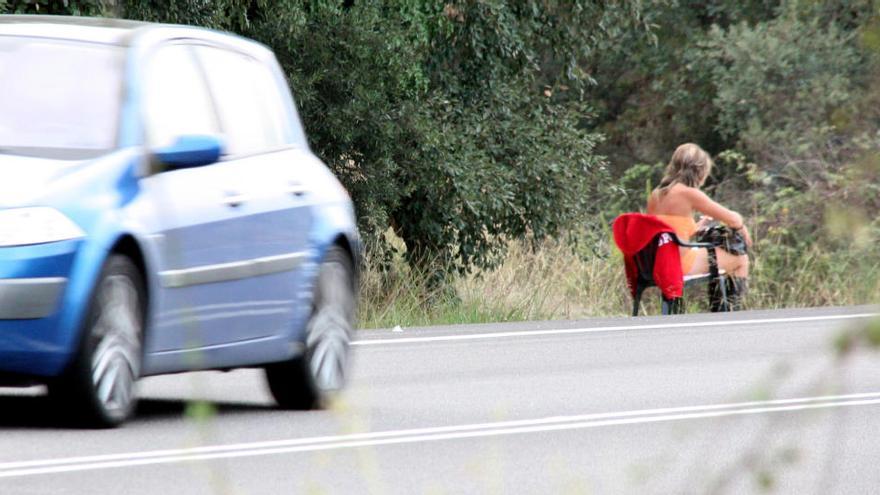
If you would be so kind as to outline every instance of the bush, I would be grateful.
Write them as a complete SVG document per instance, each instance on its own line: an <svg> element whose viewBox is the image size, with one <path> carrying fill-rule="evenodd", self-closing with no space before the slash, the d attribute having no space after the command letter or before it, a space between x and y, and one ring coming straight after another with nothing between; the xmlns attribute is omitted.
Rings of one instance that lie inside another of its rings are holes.
<svg viewBox="0 0 880 495"><path fill-rule="evenodd" d="M92 16L107 14L107 9L104 1L100 0L28 0L4 0L0 5L0 13L17 14L69 15L79 15Z"/></svg>
<svg viewBox="0 0 880 495"><path fill-rule="evenodd" d="M843 138L834 121L839 111L849 111L858 93L853 82L866 61L853 44L854 34L843 32L833 24L824 27L816 20L804 21L790 15L753 26L739 24L724 30L714 26L705 45L705 55L716 61L713 72L713 82L716 88L714 103L718 114L718 132L727 137L736 139L751 157L777 173L792 165L810 175L822 169L821 161L833 160L836 147L834 141Z"/></svg>

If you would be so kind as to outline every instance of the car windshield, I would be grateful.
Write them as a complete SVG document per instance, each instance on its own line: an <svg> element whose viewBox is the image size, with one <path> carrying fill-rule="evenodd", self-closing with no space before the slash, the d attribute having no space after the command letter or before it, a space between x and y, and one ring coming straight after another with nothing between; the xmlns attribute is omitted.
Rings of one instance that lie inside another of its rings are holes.
<svg viewBox="0 0 880 495"><path fill-rule="evenodd" d="M122 50L116 46L52 39L0 36L0 153L74 159L94 157L115 147L121 88L122 68Z"/></svg>

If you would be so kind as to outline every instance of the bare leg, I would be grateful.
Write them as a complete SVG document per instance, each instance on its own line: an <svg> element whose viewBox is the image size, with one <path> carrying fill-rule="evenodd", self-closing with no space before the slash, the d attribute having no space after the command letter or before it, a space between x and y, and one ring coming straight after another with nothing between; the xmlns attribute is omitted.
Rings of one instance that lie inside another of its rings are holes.
<svg viewBox="0 0 880 495"><path fill-rule="evenodd" d="M749 270L749 260L747 255L733 255L722 249L716 248L716 255L719 268L724 270L733 276L739 278L748 278ZM694 263L688 275L704 274L709 272L708 253L706 249L699 249Z"/></svg>
<svg viewBox="0 0 880 495"><path fill-rule="evenodd" d="M728 297L726 304L712 302L711 311L718 311L739 310L743 308L743 298L747 290L749 266L748 255L733 255L719 248L715 250L719 268L724 270L728 274L726 285ZM708 254L707 250L700 249L690 272L691 275L709 273ZM713 295L717 289L717 285L710 280L710 301L716 301Z"/></svg>

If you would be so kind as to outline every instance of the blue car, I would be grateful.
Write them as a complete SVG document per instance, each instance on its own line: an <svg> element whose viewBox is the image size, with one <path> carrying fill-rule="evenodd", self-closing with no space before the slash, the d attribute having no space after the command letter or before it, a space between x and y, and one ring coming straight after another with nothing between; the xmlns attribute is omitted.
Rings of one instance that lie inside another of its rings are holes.
<svg viewBox="0 0 880 495"><path fill-rule="evenodd" d="M256 42L211 30L116 20L41 16L0 16L0 381L6 386L44 383L68 413L96 426L116 426L131 416L136 404L135 382L139 377L194 370L263 367L273 396L283 408L314 408L343 386L356 307L359 242L351 199L329 169L311 152L283 74L272 52Z"/></svg>

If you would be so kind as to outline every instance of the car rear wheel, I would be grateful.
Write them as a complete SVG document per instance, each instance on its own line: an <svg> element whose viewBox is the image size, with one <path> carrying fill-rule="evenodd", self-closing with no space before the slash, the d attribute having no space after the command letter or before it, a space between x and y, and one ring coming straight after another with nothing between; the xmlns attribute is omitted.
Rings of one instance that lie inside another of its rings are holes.
<svg viewBox="0 0 880 495"><path fill-rule="evenodd" d="M144 315L145 290L141 276L134 264L126 256L112 255L105 264L90 302L79 350L66 373L49 387L50 395L68 406L75 414L75 420L92 427L114 427L128 419L135 409L136 401L134 386L140 372Z"/></svg>
<svg viewBox="0 0 880 495"><path fill-rule="evenodd" d="M287 409L315 409L325 404L326 400L341 390L345 383L349 357L349 347L354 324L356 304L355 295L355 284L351 259L343 249L335 246L329 249L320 267L315 284L312 311L306 327L305 346L303 354L289 361L268 365L265 370L270 391L280 406Z"/></svg>

